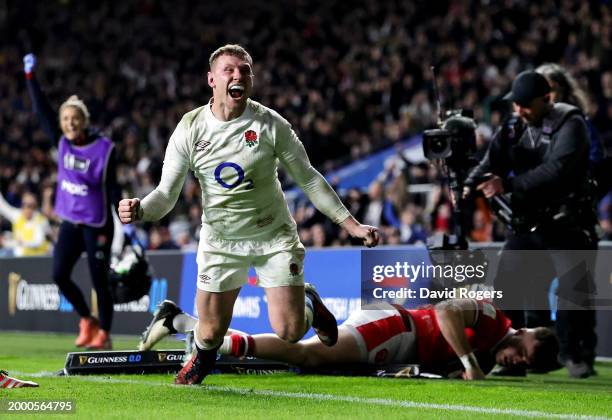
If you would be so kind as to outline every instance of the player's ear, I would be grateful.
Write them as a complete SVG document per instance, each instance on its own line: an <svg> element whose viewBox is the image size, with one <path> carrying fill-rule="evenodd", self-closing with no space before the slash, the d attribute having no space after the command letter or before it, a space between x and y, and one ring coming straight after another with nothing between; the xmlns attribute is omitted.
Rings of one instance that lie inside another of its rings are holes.
<svg viewBox="0 0 612 420"><path fill-rule="evenodd" d="M208 85L212 88L216 87L215 86L214 77L212 72L210 70L207 74L207 79Z"/></svg>

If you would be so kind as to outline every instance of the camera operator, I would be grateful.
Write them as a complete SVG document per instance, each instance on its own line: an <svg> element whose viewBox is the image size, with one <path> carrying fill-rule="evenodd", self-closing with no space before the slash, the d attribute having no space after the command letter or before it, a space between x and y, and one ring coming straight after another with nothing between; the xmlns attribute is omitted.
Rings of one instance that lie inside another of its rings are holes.
<svg viewBox="0 0 612 420"><path fill-rule="evenodd" d="M466 184L472 184L488 198L511 193L511 206L515 219L523 221L523 225L514 227L505 244L496 280L495 288L504 292L502 307L521 310L508 311L516 329L526 324L524 309L527 299L531 299L529 306L540 310L530 314L548 315L547 291L554 274L540 272L534 273L535 264L542 266L542 253L516 253L508 250L595 250L597 246L595 227L597 221L589 184L589 136L584 117L579 109L569 104L552 102L550 86L545 77L533 71L526 71L519 74L513 82L511 92L504 98L513 101L513 116L494 137L485 156L466 180ZM589 267L593 266L594 258L572 257L557 251L548 253L550 265L559 279L556 325L561 347L559 361L567 367L571 377L587 377L594 373L593 368L596 340L594 311L587 308L595 288L588 281ZM586 279L588 285L586 293L589 297L572 307L577 284ZM490 176L485 182L477 181L485 174Z"/></svg>

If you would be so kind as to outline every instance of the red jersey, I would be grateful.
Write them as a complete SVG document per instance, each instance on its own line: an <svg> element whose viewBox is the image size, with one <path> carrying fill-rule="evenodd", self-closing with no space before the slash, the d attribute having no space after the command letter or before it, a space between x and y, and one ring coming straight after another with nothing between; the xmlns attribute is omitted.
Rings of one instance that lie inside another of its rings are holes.
<svg viewBox="0 0 612 420"><path fill-rule="evenodd" d="M417 336L416 342L418 359L421 364L438 364L448 362L458 357L443 336L439 327L434 307L430 305L420 309L410 310L400 309L409 313L414 322ZM511 321L503 313L490 302L474 300L478 307L476 322L474 327L465 328L465 333L473 350L485 353L491 351L507 334L511 326Z"/></svg>

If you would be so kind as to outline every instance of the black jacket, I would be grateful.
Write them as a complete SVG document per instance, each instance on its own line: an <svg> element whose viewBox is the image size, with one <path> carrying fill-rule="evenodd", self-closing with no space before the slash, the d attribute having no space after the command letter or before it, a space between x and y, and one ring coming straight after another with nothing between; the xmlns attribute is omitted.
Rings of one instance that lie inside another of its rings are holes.
<svg viewBox="0 0 612 420"><path fill-rule="evenodd" d="M589 143L588 130L583 116L578 108L562 103L556 103L549 114L544 118L540 126L533 126L516 123L511 126L507 124L498 131L492 140L487 152L479 164L471 172L466 184L478 184L478 178L488 172L500 176L503 180L505 191L513 193L513 202L520 203L525 207L534 209L538 207L564 203L571 198L588 194L589 160Z"/></svg>

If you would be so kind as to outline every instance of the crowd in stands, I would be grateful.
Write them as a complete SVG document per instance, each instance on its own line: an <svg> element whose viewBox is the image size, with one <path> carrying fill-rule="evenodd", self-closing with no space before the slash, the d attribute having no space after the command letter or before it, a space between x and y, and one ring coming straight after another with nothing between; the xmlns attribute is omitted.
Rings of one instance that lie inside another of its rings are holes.
<svg viewBox="0 0 612 420"><path fill-rule="evenodd" d="M403 159L399 142L435 125L437 118L430 65L437 66L439 92L445 108L471 109L478 124L478 148L483 151L508 110L501 98L518 72L548 62L561 63L590 94L588 113L609 154L612 150L612 14L609 2L571 0L532 2L525 0L495 1L322 1L292 0L281 2L242 1L223 3L126 0L121 2L25 1L0 4L0 27L4 27L0 58L0 191L10 207L21 208L28 191L36 194L41 212L54 222L51 206L55 176L54 149L37 124L23 80L22 55L34 51L40 60L36 76L55 107L72 94L78 94L88 104L93 125L101 128L114 140L118 153L118 180L126 196L143 197L156 186L167 140L183 113L207 103L211 95L205 79L210 52L224 43L241 43L254 57L255 99L277 110L291 122L307 150L314 166L324 173L387 147L397 147L397 154L365 191L355 188L340 192L349 209L360 221L382 227L383 244L419 244L431 234L451 230L452 205L446 188L439 187L439 173L433 166ZM197 241L201 214L199 185L189 177L175 210L159 224L143 226L141 234L150 249L193 249ZM292 205L303 243L310 246L348 245L351 239L305 201ZM470 237L474 241L504 240L504 227L494 220L483 198L473 204ZM612 239L612 201L610 193L598 206L606 239ZM0 217L0 248L10 249L11 220ZM429 184L428 192L411 192L410 185Z"/></svg>

